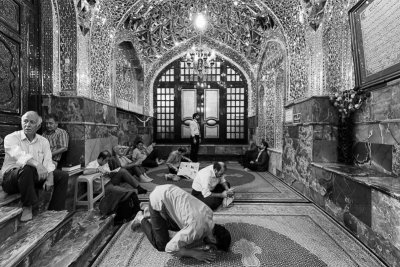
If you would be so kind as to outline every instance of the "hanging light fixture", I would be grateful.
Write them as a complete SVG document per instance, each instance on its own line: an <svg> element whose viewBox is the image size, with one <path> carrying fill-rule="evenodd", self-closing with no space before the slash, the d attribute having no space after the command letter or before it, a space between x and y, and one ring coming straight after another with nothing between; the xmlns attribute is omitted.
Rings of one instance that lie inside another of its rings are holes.
<svg viewBox="0 0 400 267"><path fill-rule="evenodd" d="M191 10L189 16L192 21L194 26L196 30L200 32L199 45L198 47L194 46L192 48L183 58L183 61L187 64L188 68L193 68L195 76L197 75L198 86L201 87L206 88L207 86L204 81L204 75L206 75L211 67L214 66L216 57L214 51L213 51L202 45L202 34L206 31L208 23L207 16L207 5L203 6L200 2L200 8L195 6ZM193 12L195 12L193 16Z"/></svg>

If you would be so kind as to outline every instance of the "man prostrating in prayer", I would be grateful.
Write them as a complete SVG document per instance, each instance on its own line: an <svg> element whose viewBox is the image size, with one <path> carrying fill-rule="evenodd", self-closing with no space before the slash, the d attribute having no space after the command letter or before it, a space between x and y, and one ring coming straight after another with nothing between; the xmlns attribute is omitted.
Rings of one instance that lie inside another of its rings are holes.
<svg viewBox="0 0 400 267"><path fill-rule="evenodd" d="M215 250L228 251L231 241L231 236L228 230L222 226L214 223L212 210L202 202L182 189L174 185L161 185L156 187L150 195L149 200L149 217L144 217L143 212L140 211L132 222L131 227L133 231L140 225L150 242L157 250L167 252L179 257L191 257L204 262L210 263L216 259ZM187 246L199 240L207 244L207 249L201 248L188 248ZM171 239L167 230L177 231L176 235Z"/></svg>

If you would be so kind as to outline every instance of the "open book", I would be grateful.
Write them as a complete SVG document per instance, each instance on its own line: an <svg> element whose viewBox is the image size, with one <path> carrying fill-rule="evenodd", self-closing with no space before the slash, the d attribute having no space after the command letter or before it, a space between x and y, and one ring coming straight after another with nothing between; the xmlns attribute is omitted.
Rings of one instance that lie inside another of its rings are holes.
<svg viewBox="0 0 400 267"><path fill-rule="evenodd" d="M189 162L181 162L179 168L177 175L185 177L189 179L194 179L196 176L199 170L199 163Z"/></svg>

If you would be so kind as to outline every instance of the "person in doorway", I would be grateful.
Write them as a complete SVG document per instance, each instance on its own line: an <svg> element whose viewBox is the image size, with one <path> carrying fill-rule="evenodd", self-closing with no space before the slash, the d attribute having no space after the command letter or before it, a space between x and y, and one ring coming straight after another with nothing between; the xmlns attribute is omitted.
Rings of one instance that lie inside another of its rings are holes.
<svg viewBox="0 0 400 267"><path fill-rule="evenodd" d="M165 175L165 179L168 180L178 181L181 179L180 178L177 174L179 169L180 163L183 161L190 162L192 161L188 158L184 156L187 151L187 149L183 147L181 147L176 150L171 152L166 162L167 167L168 167L169 172L170 173Z"/></svg>
<svg viewBox="0 0 400 267"><path fill-rule="evenodd" d="M158 151L154 148L155 144L154 142L148 147L145 146L142 140L139 140L136 145L136 148L133 150L132 155L132 160L134 164L142 166L151 168L156 167L163 164L164 162L165 161L159 159L158 156Z"/></svg>
<svg viewBox="0 0 400 267"><path fill-rule="evenodd" d="M110 151L105 150L105 151L100 152L97 159L89 163L84 170L83 174L88 174L101 173L106 176L113 185L119 185L122 183L126 183L128 184L138 191L138 194L146 194L147 190L141 187L139 183L127 170L122 168L118 168L111 170L108 163L111 157Z"/></svg>
<svg viewBox="0 0 400 267"><path fill-rule="evenodd" d="M51 200L48 207L49 210L64 210L68 183L68 173L56 169L52 159L52 155L49 142L46 138L36 133L41 126L42 120L40 116L34 111L28 111L22 116L21 120L22 130L13 132L5 137L4 141L5 157L1 172L3 175L3 181L2 186L4 191L9 194L20 193L23 207L22 215L20 220L24 222L33 219L32 207L38 204L38 189L42 188L47 191L54 187Z"/></svg>
<svg viewBox="0 0 400 267"><path fill-rule="evenodd" d="M153 181L153 179L148 176L147 175L144 167L143 167L137 164L139 163L135 163L126 156L125 155L124 150L125 152L125 148L119 145L118 145L113 148L113 151L115 155L115 160L117 161L117 165L128 170L131 174L136 176L139 177L139 181L143 183L147 183Z"/></svg>
<svg viewBox="0 0 400 267"><path fill-rule="evenodd" d="M190 141L191 148L190 155L190 159L194 162L198 162L198 154L199 148L201 141L200 127L199 122L200 116L198 113L194 113L192 117L192 119L189 123L190 131L190 136L191 134Z"/></svg>
<svg viewBox="0 0 400 267"><path fill-rule="evenodd" d="M56 167L57 167L61 159L62 154L68 150L69 137L66 131L58 127L58 119L57 115L49 113L46 117L45 121L46 131L42 135L49 141L52 154L52 160Z"/></svg>
<svg viewBox="0 0 400 267"><path fill-rule="evenodd" d="M234 195L234 191L230 189L230 185L225 179L224 171L228 168L224 162L214 162L214 164L206 167L200 170L193 181L192 188L192 195L200 200L213 210L216 210L222 203L225 206L229 206L230 203L232 203Z"/></svg>
<svg viewBox="0 0 400 267"><path fill-rule="evenodd" d="M164 251L179 257L191 257L203 262L210 263L217 259L214 250L228 251L231 243L231 236L228 230L224 227L214 222L212 210L203 203L182 189L174 185L161 185L156 187L149 197L149 217L145 217L140 210L130 226L134 232L138 226L140 226L150 242L158 251ZM189 246L198 240L203 241L207 247L194 248ZM171 239L168 230L178 231Z"/></svg>
<svg viewBox="0 0 400 267"><path fill-rule="evenodd" d="M262 140L261 143L259 152L257 158L254 160L249 162L249 163L246 167L245 165L245 170L248 171L250 170L260 172L268 171L269 160L269 156L267 151L268 145L268 143L264 140Z"/></svg>

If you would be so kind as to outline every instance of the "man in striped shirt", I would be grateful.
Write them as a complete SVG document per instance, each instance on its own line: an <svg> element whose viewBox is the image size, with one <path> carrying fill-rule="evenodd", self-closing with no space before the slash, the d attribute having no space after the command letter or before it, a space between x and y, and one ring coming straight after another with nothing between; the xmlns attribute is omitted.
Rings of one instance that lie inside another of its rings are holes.
<svg viewBox="0 0 400 267"><path fill-rule="evenodd" d="M67 132L65 130L58 128L58 119L57 115L49 113L46 117L45 123L46 127L46 132L44 132L42 136L49 140L52 156L52 160L56 167L57 167L63 153L68 150L69 137Z"/></svg>

